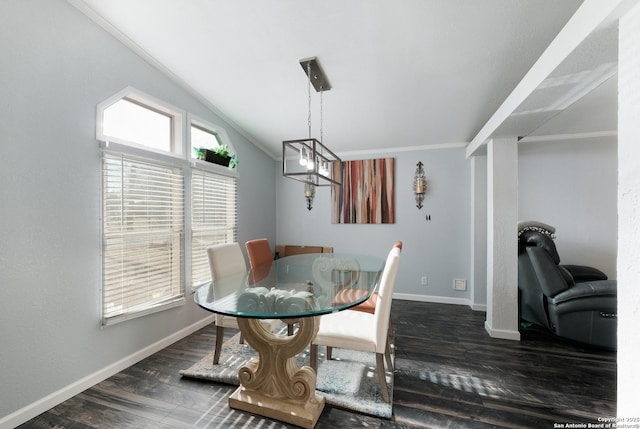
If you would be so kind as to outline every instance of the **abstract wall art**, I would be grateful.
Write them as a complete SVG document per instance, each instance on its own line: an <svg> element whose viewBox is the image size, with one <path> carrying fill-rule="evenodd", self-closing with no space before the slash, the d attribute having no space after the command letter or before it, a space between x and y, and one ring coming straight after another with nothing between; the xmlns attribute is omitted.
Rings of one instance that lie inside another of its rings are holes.
<svg viewBox="0 0 640 429"><path fill-rule="evenodd" d="M357 224L395 224L395 158L382 158L376 159L345 161L333 165L333 177L342 177L342 186L332 186L332 192L333 205L332 212L332 223Z"/></svg>

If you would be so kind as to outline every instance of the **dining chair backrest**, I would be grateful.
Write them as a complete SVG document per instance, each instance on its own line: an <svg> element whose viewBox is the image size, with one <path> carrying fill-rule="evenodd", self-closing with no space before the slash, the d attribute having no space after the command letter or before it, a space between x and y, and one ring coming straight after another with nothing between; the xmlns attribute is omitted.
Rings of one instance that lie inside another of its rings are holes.
<svg viewBox="0 0 640 429"><path fill-rule="evenodd" d="M242 273L246 272L246 264L240 245L234 242L235 243L230 243L214 245L207 248L207 254L208 254L212 280L214 282L218 279L222 279L231 275Z"/></svg>
<svg viewBox="0 0 640 429"><path fill-rule="evenodd" d="M234 275L246 273L246 263L239 243L229 243L214 245L207 248L207 252L211 274L211 278L213 283ZM219 362L225 328L238 328L237 319L231 316L215 313L216 336L213 363L216 366ZM241 336L241 342L243 341Z"/></svg>
<svg viewBox="0 0 640 429"><path fill-rule="evenodd" d="M271 247L267 238L263 238L261 239L256 239L248 241L245 244L250 263L250 267L253 268L266 264L270 264L273 260L273 256Z"/></svg>
<svg viewBox="0 0 640 429"><path fill-rule="evenodd" d="M388 332L393 294L396 276L399 264L402 246L402 242L397 242L389 253L381 276L377 293L378 295L374 313L374 322L376 325L376 342L379 353L384 353Z"/></svg>
<svg viewBox="0 0 640 429"><path fill-rule="evenodd" d="M379 281L375 289L375 293L380 296L384 296L386 287L388 289L388 281L385 281L383 286L383 278L386 274L388 277L388 269L390 269L389 265L391 257L396 254L400 255L402 248L402 241L396 241L392 247L389 253ZM391 293L394 291L392 289Z"/></svg>

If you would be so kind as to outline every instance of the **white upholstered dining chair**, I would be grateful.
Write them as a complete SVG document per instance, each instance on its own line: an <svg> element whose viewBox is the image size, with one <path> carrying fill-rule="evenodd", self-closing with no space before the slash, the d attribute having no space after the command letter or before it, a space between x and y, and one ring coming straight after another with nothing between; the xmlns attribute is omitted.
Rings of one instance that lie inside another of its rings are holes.
<svg viewBox="0 0 640 429"><path fill-rule="evenodd" d="M239 243L225 243L211 246L207 248L212 281L214 283L218 280L247 271L245 260L240 247ZM215 313L216 337L213 363L218 365L224 334L224 328L233 328L238 329L238 325L235 317ZM278 320L266 320L262 322L268 325L271 330L276 324ZM239 342L243 343L242 336Z"/></svg>
<svg viewBox="0 0 640 429"><path fill-rule="evenodd" d="M311 367L317 370L317 349L319 345L327 346L327 359L331 359L331 348L335 347L375 353L376 357L377 375L383 397L386 402L391 402L386 381L384 362L386 358L388 369L393 372L393 367L390 354L389 334L390 314L395 280L399 264L402 242L397 242L389 253L380 279L374 313L354 310L346 310L321 316L319 330L311 345L310 353Z"/></svg>

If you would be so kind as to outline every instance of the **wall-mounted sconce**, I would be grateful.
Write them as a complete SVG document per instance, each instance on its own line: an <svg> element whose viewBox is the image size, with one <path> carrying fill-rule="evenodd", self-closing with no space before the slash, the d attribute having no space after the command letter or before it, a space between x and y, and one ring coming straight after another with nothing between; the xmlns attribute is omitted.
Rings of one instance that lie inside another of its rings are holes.
<svg viewBox="0 0 640 429"><path fill-rule="evenodd" d="M419 210L423 207L422 203L425 195L427 184L425 176L424 175L423 164L420 160L417 164L416 170L414 174L413 185L413 189L415 196L416 202L416 206Z"/></svg>

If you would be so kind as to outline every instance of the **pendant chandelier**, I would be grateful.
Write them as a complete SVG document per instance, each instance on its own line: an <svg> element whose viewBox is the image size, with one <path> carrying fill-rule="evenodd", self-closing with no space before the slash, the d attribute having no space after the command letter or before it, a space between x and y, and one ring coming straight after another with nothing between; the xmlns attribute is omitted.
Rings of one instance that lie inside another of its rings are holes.
<svg viewBox="0 0 640 429"><path fill-rule="evenodd" d="M323 142L322 113L323 115L322 96L323 92L332 89L319 64L316 57L300 60L300 64L307 75L308 81L308 138L282 141L282 168L283 176L305 183L304 191L308 210L312 209L316 186L332 186L341 184L341 177L333 178L333 164L341 163L341 159L325 146ZM311 85L320 95L320 140L311 137Z"/></svg>

